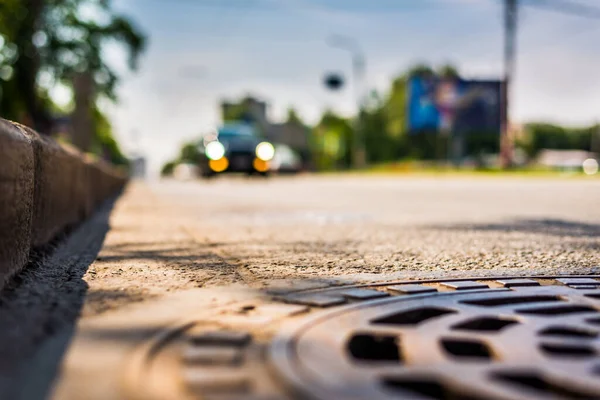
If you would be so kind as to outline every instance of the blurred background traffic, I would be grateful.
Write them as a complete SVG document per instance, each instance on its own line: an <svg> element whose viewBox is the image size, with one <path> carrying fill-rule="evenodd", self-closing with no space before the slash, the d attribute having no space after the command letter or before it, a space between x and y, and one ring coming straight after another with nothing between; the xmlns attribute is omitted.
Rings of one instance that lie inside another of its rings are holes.
<svg viewBox="0 0 600 400"><path fill-rule="evenodd" d="M345 0L0 0L0 116L23 123L110 162L129 168L133 176L193 179L225 172L256 173L359 170L401 172L424 170L471 170L566 171L591 175L597 174L600 149L600 75L594 50L599 38L600 5L595 0L376 0L370 2Z"/></svg>

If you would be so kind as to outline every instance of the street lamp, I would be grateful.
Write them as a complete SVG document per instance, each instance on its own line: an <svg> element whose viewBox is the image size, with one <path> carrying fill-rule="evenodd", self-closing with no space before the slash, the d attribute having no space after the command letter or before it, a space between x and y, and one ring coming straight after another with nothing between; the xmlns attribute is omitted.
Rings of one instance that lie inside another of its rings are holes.
<svg viewBox="0 0 600 400"><path fill-rule="evenodd" d="M361 111L363 107L363 95L365 75L365 65L366 67L365 57L357 41L351 37L339 35L333 35L327 42L330 46L350 52L352 59L352 65L353 83L355 100L357 107L357 117L355 123L354 130L353 161L354 167L363 167L366 163L364 140L361 136L360 131L360 127Z"/></svg>

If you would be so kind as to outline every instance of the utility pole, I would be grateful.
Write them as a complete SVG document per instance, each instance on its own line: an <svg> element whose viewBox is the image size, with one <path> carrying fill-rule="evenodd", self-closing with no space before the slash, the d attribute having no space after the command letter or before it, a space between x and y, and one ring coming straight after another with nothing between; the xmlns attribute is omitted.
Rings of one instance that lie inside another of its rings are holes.
<svg viewBox="0 0 600 400"><path fill-rule="evenodd" d="M354 141L353 162L355 168L363 168L366 164L366 153L363 121L365 120L362 115L364 106L364 98L365 66L365 60L364 55L360 52L356 52L353 56L353 63L355 95L357 106L357 114L354 132Z"/></svg>
<svg viewBox="0 0 600 400"><path fill-rule="evenodd" d="M594 154L597 158L600 154L600 123L599 125L596 121L595 125L590 134L590 152Z"/></svg>
<svg viewBox="0 0 600 400"><path fill-rule="evenodd" d="M500 148L501 163L503 168L511 167L513 146L509 123L510 121L510 88L513 77L515 65L516 39L518 0L504 0L504 77L502 85L501 127Z"/></svg>
<svg viewBox="0 0 600 400"><path fill-rule="evenodd" d="M362 134L363 127L362 124L362 116L364 93L365 72L366 61L363 53L355 40L349 37L336 35L330 39L329 44L334 47L345 50L350 52L352 57L353 84L355 100L357 107L357 116L354 123L353 136L352 163L355 168L363 168L366 164L366 158L365 139Z"/></svg>

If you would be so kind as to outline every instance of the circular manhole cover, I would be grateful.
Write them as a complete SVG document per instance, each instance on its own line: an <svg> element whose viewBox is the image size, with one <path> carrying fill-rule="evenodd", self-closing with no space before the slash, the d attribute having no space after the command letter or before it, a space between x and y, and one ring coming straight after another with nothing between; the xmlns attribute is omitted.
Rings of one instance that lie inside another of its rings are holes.
<svg viewBox="0 0 600 400"><path fill-rule="evenodd" d="M391 399L396 398L467 399L594 398L600 395L600 344L598 337L600 326L600 291L595 289L600 282L583 278L553 282L543 285L538 281L524 280L500 282L500 287L479 289L486 282L441 282L437 284L454 290L438 292L434 285L421 287L424 293L410 296L394 296L365 302L316 316L290 333L281 334L272 347L272 357L279 371L308 397L323 399ZM418 286L407 287L406 292L419 293ZM402 286L394 286L395 291L402 291Z"/></svg>
<svg viewBox="0 0 600 400"><path fill-rule="evenodd" d="M340 287L279 296L267 306L290 311L283 323L256 320L261 306L248 312L251 323L244 331L243 315L232 327L224 327L227 319L215 318L211 323L197 321L169 336L170 350L152 350L148 358L170 360L162 362L163 368L157 368L150 359L146 368L162 379L172 374L186 389L182 392L191 397L216 398L396 399L400 398L447 399L515 399L598 398L600 393L600 281L599 277L548 278L451 280L379 284L366 287ZM308 316L298 317L299 306L308 307ZM159 354L173 353L171 358Z"/></svg>

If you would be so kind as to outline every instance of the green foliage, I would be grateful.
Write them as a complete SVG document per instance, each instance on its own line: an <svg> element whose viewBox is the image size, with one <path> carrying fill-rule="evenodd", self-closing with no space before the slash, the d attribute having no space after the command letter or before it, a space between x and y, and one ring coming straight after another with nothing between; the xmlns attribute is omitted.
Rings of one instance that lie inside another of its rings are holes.
<svg viewBox="0 0 600 400"><path fill-rule="evenodd" d="M407 90L408 74L404 74L396 78L392 83L391 89L382 107L386 120L387 133L392 136L397 138L404 134L407 126Z"/></svg>
<svg viewBox="0 0 600 400"><path fill-rule="evenodd" d="M202 154L201 153L197 142L193 141L182 144L180 152L177 158L168 162L163 165L161 172L161 176L169 176L173 174L173 170L178 164L187 163L198 165L202 158Z"/></svg>
<svg viewBox="0 0 600 400"><path fill-rule="evenodd" d="M290 124L295 124L300 126L304 126L304 123L299 116L294 108L290 107L287 111L287 118L286 122Z"/></svg>
<svg viewBox="0 0 600 400"><path fill-rule="evenodd" d="M422 76L426 77L435 75L434 70L429 65L421 63L422 64L417 64L408 69L408 70L405 75L405 76L409 77L418 76Z"/></svg>
<svg viewBox="0 0 600 400"><path fill-rule="evenodd" d="M70 86L74 74L84 71L92 71L98 95L116 100L115 89L119 79L116 73L106 62L103 50L108 43L122 44L129 55L129 67L134 70L145 43L144 35L129 20L113 11L110 0L0 0L0 43L4 42L0 50L0 115L28 124L43 132L49 130L51 107L45 94L46 88L58 82Z"/></svg>
<svg viewBox="0 0 600 400"><path fill-rule="evenodd" d="M430 76L435 73L429 65L419 64L412 67L404 73L395 78L392 82L390 90L383 98L376 94L374 104L361 113L361 134L364 138L368 163L375 163L386 162L404 158L423 159L435 159L440 158L444 155L445 138L440 138L436 132L424 132L418 135L408 135L406 130L407 124L407 86L410 76ZM445 66L442 71L449 73L453 71L450 66Z"/></svg>
<svg viewBox="0 0 600 400"><path fill-rule="evenodd" d="M113 135L112 125L106 116L96 107L93 111L93 116L95 124L95 133L92 146L92 153L93 153L114 164L125 166L129 165L129 161L123 154L118 144Z"/></svg>
<svg viewBox="0 0 600 400"><path fill-rule="evenodd" d="M543 149L585 150L591 151L592 136L597 134L599 127L597 125L585 128L570 128L544 123L531 123L526 126L526 137L522 144L523 148L530 157L536 156L539 151Z"/></svg>
<svg viewBox="0 0 600 400"><path fill-rule="evenodd" d="M326 111L322 117L320 122L313 129L311 137L311 148L315 165L320 170L328 170L344 168L348 168L351 164L351 152L353 141L353 131L350 122L346 119L337 115L330 111Z"/></svg>
<svg viewBox="0 0 600 400"><path fill-rule="evenodd" d="M446 64L437 69L437 71L436 75L443 78L459 78L459 74L458 71L456 67L450 64Z"/></svg>
<svg viewBox="0 0 600 400"><path fill-rule="evenodd" d="M471 154L477 156L483 154L489 154L498 153L500 149L498 134L493 132L470 132L465 135L465 150L467 154Z"/></svg>
<svg viewBox="0 0 600 400"><path fill-rule="evenodd" d="M161 176L165 177L168 176L172 176L175 168L176 167L178 163L175 161L171 161L164 164L164 165L161 170Z"/></svg>
<svg viewBox="0 0 600 400"><path fill-rule="evenodd" d="M364 140L368 163L383 163L403 159L428 160L445 160L448 155L449 138L435 131L420 132L416 134L408 134L407 129L407 122L408 94L407 87L409 79L414 76L434 76L459 78L459 73L453 65L443 65L435 71L429 66L425 64L417 64L395 78L392 82L390 90L385 96L381 96L377 93L372 93L360 115L358 128L360 135ZM464 140L467 153L476 155L497 152L499 147L497 135L483 132L473 132L465 135ZM318 166L332 167L326 162L322 158L328 156L333 157L333 164L338 167L349 165L343 162L339 162L338 154L332 156L325 151ZM323 127L331 116L326 113L314 133L317 138L322 137ZM349 132L346 137L352 138L352 128L348 125ZM351 139L345 142L346 149L350 149Z"/></svg>
<svg viewBox="0 0 600 400"><path fill-rule="evenodd" d="M367 161L371 163L389 161L396 159L399 142L397 136L390 134L389 125L390 121L384 107L379 106L371 110L363 110L360 120L362 127L361 132L364 138L365 147L367 155Z"/></svg>
<svg viewBox="0 0 600 400"><path fill-rule="evenodd" d="M196 164L200 162L202 155L199 150L198 144L195 142L190 142L184 144L181 149L178 161L179 162Z"/></svg>
<svg viewBox="0 0 600 400"><path fill-rule="evenodd" d="M105 62L102 50L107 43L120 43L129 54L128 64L131 70L137 69L138 60L145 45L145 39L143 35L129 20L112 12L107 1L80 0L62 1L53 0L55 5L48 7L48 12L43 14L44 33L46 37L46 44L38 47L44 69L56 79L70 85L70 79L74 74L84 71L93 71L97 92L111 99L116 100L115 89L119 79L115 71ZM85 19L79 16L79 11L83 5L95 5L102 17L103 23L93 20Z"/></svg>
<svg viewBox="0 0 600 400"><path fill-rule="evenodd" d="M222 117L224 122L236 122L245 120L249 118L249 112L247 106L244 102L242 102L235 104L229 103L227 107L224 110Z"/></svg>
<svg viewBox="0 0 600 400"><path fill-rule="evenodd" d="M425 131L409 135L405 134L402 143L404 147L401 155L409 159L428 160L442 159L445 155L444 152L445 146L445 142L438 132L434 131Z"/></svg>
<svg viewBox="0 0 600 400"><path fill-rule="evenodd" d="M240 122L251 125L257 134L264 137L267 132L265 124L264 117L259 109L253 107L253 102L256 100L249 96L236 103L224 103L222 118L224 122L236 123L240 123Z"/></svg>

